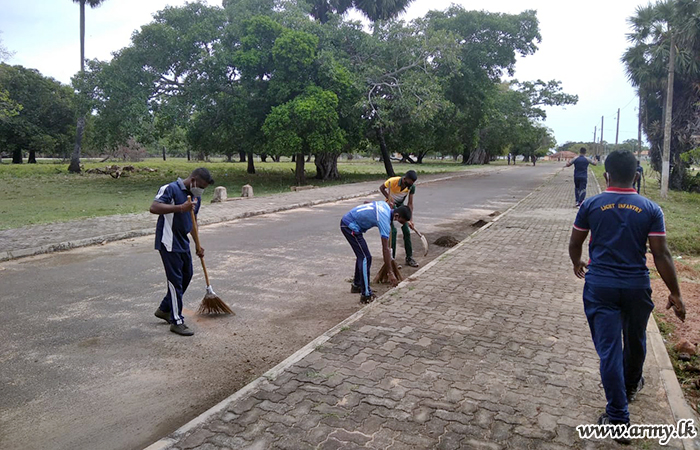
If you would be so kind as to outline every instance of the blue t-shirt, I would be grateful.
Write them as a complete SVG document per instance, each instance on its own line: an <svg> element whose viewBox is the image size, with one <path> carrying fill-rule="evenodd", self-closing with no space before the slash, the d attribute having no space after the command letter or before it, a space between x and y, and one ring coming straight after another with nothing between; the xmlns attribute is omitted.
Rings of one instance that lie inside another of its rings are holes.
<svg viewBox="0 0 700 450"><path fill-rule="evenodd" d="M156 232L155 249L159 250L161 247L170 252L189 252L189 241L187 234L191 232L192 228L192 221L190 211L182 213L172 213L159 215L157 223ZM184 184L182 179L178 178L177 180L161 187L156 195L154 200L161 203L172 204L177 205L185 203L189 194ZM198 197L195 207L195 214L198 213L202 197Z"/></svg>
<svg viewBox="0 0 700 450"><path fill-rule="evenodd" d="M660 206L639 194L633 189L609 188L605 192L584 201L579 210L574 223L574 228L581 231L590 231L589 255L590 259L586 276L586 283L601 287L645 289L650 287L649 274L646 264L646 244L648 236L665 236L664 216Z"/></svg>
<svg viewBox="0 0 700 450"><path fill-rule="evenodd" d="M574 178L587 178L588 167L590 163L588 159L584 155L580 155L571 162L574 166Z"/></svg>
<svg viewBox="0 0 700 450"><path fill-rule="evenodd" d="M389 238L391 233L391 229L392 211L390 206L385 201L373 202L361 205L354 208L344 215L341 222L352 230L357 233L363 233L374 226L378 227L382 238Z"/></svg>

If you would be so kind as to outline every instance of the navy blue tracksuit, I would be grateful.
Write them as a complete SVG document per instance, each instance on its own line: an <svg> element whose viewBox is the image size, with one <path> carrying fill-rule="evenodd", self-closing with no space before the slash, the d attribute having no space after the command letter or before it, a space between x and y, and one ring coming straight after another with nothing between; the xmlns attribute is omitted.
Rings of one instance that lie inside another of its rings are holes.
<svg viewBox="0 0 700 450"><path fill-rule="evenodd" d="M634 189L609 188L604 192L587 200L581 205L574 223L574 228L580 231L590 231L589 255L590 259L583 292L584 309L589 325L593 342L600 359L600 373L607 401L606 412L612 422L629 423L629 417L627 393L635 389L641 378L646 352L646 326L654 306L651 297L649 274L646 264L646 243L649 236L666 236L663 213L657 204L638 194Z"/></svg>

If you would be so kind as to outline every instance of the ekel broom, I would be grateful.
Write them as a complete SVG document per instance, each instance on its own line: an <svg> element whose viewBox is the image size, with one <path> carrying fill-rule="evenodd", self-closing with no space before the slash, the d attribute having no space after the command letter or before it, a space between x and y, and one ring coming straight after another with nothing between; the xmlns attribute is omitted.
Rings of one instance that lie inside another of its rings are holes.
<svg viewBox="0 0 700 450"><path fill-rule="evenodd" d="M214 292L212 287L210 284L207 271L203 257L200 257L207 287L206 288L206 293L198 309L197 314L203 315L210 314L235 314ZM201 248L198 233L198 229L194 210L190 210L192 222L192 229L191 233L195 243L197 252L198 254ZM187 199L191 201L190 195Z"/></svg>

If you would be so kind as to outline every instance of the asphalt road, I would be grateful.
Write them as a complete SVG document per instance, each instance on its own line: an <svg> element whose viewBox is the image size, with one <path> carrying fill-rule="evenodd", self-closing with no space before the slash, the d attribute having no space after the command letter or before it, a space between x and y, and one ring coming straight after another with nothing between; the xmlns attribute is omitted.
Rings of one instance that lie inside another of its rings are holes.
<svg viewBox="0 0 700 450"><path fill-rule="evenodd" d="M0 263L0 306L4 316L0 330L0 439L1 449L140 449L171 432L224 399L360 308L358 295L348 293L355 259L338 226L343 213L366 200L379 200L378 196L356 199L203 227L200 232L210 278L217 294L237 313L234 317L200 317L193 314L205 292L202 272L195 259L195 277L185 297L187 324L196 331L195 337L183 337L170 333L166 324L152 315L165 291L164 273L151 236L65 252ZM496 211L503 212L538 186L561 166L544 163L536 167L519 166L488 174L417 186L414 222L431 243L439 236L450 235L461 240L476 229L472 224ZM375 261L373 273L381 266L380 238L376 229L366 233ZM423 265L446 249L432 245L429 255L423 258L420 240L414 237L414 256ZM399 248L396 259L401 263L405 253ZM415 270L404 268L404 277Z"/></svg>

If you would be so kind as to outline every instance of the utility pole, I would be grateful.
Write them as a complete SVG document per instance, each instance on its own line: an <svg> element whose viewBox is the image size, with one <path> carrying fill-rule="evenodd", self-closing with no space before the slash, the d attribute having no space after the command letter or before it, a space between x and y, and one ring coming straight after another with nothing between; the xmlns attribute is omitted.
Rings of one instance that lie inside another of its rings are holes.
<svg viewBox="0 0 700 450"><path fill-rule="evenodd" d="M604 116L601 116L601 138L600 136L601 153L605 152L604 151L603 137L604 125Z"/></svg>
<svg viewBox="0 0 700 450"><path fill-rule="evenodd" d="M620 114L620 108L618 108L617 113L617 120L616 133L615 144L617 147L618 143L619 132Z"/></svg>
<svg viewBox="0 0 700 450"><path fill-rule="evenodd" d="M641 91L639 94L639 100L638 121L638 152L637 150L638 155L638 159L641 160L641 145L642 123L642 106Z"/></svg>
<svg viewBox="0 0 700 450"><path fill-rule="evenodd" d="M662 156L661 186L660 191L661 198L666 198L668 194L670 170L670 151L672 124L673 89L675 66L675 45L673 35L671 33L670 47L667 78L666 95L664 111L664 134Z"/></svg>
<svg viewBox="0 0 700 450"><path fill-rule="evenodd" d="M597 147L596 143L597 133L597 126L594 126L594 134L593 143L594 147L593 152L595 155L598 155Z"/></svg>

